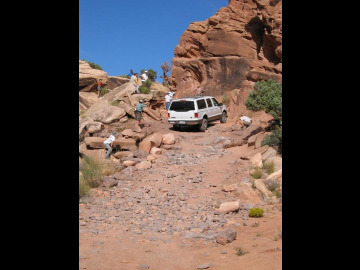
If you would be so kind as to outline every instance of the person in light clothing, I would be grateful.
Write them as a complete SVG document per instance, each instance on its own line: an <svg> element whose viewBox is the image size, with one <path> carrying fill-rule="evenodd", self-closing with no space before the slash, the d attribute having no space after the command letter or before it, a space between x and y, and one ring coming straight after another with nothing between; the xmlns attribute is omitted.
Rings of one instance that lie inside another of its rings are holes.
<svg viewBox="0 0 360 270"><path fill-rule="evenodd" d="M142 86L147 79L148 79L147 72L148 71L144 71L144 73L140 76L141 78L142 84Z"/></svg>
<svg viewBox="0 0 360 270"><path fill-rule="evenodd" d="M139 100L138 104L136 105L135 112L135 119L138 120L138 124L140 127L140 123L142 116L142 108L148 106L144 104L143 105L143 100Z"/></svg>
<svg viewBox="0 0 360 270"><path fill-rule="evenodd" d="M170 93L172 92L168 92L165 96L165 106L167 111L168 111L172 100L173 99L171 94Z"/></svg>
<svg viewBox="0 0 360 270"><path fill-rule="evenodd" d="M252 119L248 117L243 114L242 115L240 118L240 120L241 120L244 127L247 127L251 125L252 121Z"/></svg>
<svg viewBox="0 0 360 270"><path fill-rule="evenodd" d="M112 151L113 142L115 141L115 137L118 133L119 132L115 131L109 136L109 138L104 141L104 144L107 150L108 150L106 154L105 159L108 159Z"/></svg>
<svg viewBox="0 0 360 270"><path fill-rule="evenodd" d="M136 71L133 76L132 74L131 81L136 88L136 90L131 94L138 94L140 93L138 89L139 89L138 80L138 74Z"/></svg>

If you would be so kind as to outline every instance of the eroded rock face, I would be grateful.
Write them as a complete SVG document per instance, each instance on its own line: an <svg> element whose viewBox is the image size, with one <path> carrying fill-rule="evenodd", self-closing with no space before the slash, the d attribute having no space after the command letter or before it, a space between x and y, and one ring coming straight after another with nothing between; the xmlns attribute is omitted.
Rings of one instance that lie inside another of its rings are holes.
<svg viewBox="0 0 360 270"><path fill-rule="evenodd" d="M179 44L175 47L171 73L169 77L169 86L179 92L178 97L194 94L194 89L199 86L205 89L207 95L219 96L234 89L241 89L248 86L250 82L255 82L263 79L267 80L271 78L280 82L282 78L282 70L281 66L282 56L282 0L229 0L228 6L220 9L215 15L204 21L191 23L180 38Z"/></svg>
<svg viewBox="0 0 360 270"><path fill-rule="evenodd" d="M96 69L91 68L89 64L85 61L81 60L79 60L79 90L85 91L83 90L90 91L96 88L96 84L98 79L102 79L102 84L107 84L108 76L106 72Z"/></svg>

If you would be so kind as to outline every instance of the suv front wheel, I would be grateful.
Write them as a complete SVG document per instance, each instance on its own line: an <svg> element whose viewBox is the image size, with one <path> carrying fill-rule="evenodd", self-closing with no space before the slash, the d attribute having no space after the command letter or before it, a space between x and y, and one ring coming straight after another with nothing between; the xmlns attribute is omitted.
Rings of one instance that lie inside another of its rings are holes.
<svg viewBox="0 0 360 270"><path fill-rule="evenodd" d="M199 127L200 131L204 132L207 128L208 122L206 118L205 118L201 120L203 121L202 122Z"/></svg>
<svg viewBox="0 0 360 270"><path fill-rule="evenodd" d="M227 119L227 116L225 111L224 113L223 111L222 116L220 120L221 123L226 123Z"/></svg>

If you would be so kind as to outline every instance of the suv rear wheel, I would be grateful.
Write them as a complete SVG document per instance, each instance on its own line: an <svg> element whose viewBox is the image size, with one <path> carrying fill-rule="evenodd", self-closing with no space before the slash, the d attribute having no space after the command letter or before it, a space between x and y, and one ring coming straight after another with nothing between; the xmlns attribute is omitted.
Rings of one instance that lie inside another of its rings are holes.
<svg viewBox="0 0 360 270"><path fill-rule="evenodd" d="M225 111L224 113L223 111L222 116L220 120L221 123L226 123L227 119L227 116Z"/></svg>
<svg viewBox="0 0 360 270"><path fill-rule="evenodd" d="M200 131L204 132L207 128L208 122L206 118L205 118L201 120L203 121L202 122L199 127Z"/></svg>

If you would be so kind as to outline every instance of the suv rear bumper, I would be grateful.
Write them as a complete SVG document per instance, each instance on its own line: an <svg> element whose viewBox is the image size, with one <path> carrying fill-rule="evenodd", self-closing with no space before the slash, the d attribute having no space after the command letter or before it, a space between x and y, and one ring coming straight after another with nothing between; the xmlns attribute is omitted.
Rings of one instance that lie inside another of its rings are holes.
<svg viewBox="0 0 360 270"><path fill-rule="evenodd" d="M192 121L186 120L168 120L169 123L175 125L190 126L197 125L201 124L202 120L203 119L200 119L196 120L190 120Z"/></svg>

